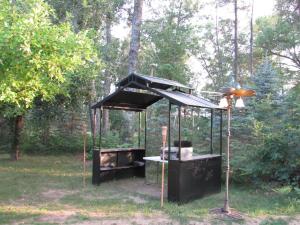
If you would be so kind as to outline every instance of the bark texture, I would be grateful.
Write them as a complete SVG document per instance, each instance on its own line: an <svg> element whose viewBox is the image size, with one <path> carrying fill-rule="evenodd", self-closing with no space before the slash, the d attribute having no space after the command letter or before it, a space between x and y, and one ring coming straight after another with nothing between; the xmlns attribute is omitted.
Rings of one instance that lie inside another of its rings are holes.
<svg viewBox="0 0 300 225"><path fill-rule="evenodd" d="M234 25L234 67L233 71L235 80L237 82L239 82L238 77L238 48L237 31L238 18L237 13L237 0L234 0L234 12L235 16Z"/></svg>
<svg viewBox="0 0 300 225"><path fill-rule="evenodd" d="M14 160L19 160L20 154L20 144L21 134L24 124L24 116L22 115L20 115L15 118L14 131L12 147L11 158Z"/></svg>
<svg viewBox="0 0 300 225"><path fill-rule="evenodd" d="M136 71L138 62L138 53L140 46L140 33L142 20L142 16L143 0L134 0L134 9L132 21L132 25L131 38L129 56L129 63L128 72L129 74Z"/></svg>
<svg viewBox="0 0 300 225"><path fill-rule="evenodd" d="M112 15L109 13L106 14L105 26L106 40L106 45L105 47L106 51L104 59L105 57L105 61L108 65L110 63L111 59L110 55L109 54L110 50L109 50L111 45L112 39L111 31L112 21ZM104 83L104 92L105 96L109 95L110 91L111 82L111 74L108 68L106 68L104 74L105 78ZM109 114L109 110L104 109L103 112L103 134L107 134L110 128Z"/></svg>
<svg viewBox="0 0 300 225"><path fill-rule="evenodd" d="M253 14L254 0L252 2L251 12L250 25L250 74L252 77L253 71Z"/></svg>

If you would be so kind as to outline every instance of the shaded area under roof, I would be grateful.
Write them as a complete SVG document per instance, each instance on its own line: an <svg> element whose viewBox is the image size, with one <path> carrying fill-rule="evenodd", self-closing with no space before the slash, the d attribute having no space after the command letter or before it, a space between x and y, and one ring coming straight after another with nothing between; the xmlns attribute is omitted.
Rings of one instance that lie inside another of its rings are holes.
<svg viewBox="0 0 300 225"><path fill-rule="evenodd" d="M100 101L92 106L92 108L98 108L102 106L104 107L102 108L113 109L125 110L134 111L142 111L146 109L149 106L153 104L163 98L164 97L152 94L137 92L128 91L122 90L117 90Z"/></svg>
<svg viewBox="0 0 300 225"><path fill-rule="evenodd" d="M163 89L165 90L169 88L183 88L187 89L192 90L193 88L186 86L176 81L166 79L158 77L148 76L140 74L134 73L131 74L117 83L117 86L121 87L125 87L123 86L128 85L127 87L136 88L141 88L134 84L134 82L135 82L148 87L152 88Z"/></svg>
<svg viewBox="0 0 300 225"><path fill-rule="evenodd" d="M168 99L173 104L183 106L188 106L205 108L218 109L224 109L222 108L221 108L217 105L213 103L208 100L201 97L196 96L182 92L178 91L171 91L165 90L153 89L154 92Z"/></svg>

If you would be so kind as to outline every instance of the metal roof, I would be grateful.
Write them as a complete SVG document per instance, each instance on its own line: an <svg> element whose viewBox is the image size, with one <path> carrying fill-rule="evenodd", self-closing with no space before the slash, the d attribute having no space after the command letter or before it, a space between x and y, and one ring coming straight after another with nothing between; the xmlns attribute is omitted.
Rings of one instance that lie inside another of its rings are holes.
<svg viewBox="0 0 300 225"><path fill-rule="evenodd" d="M133 73L131 74L117 83L117 86L122 87L126 85L129 87L136 88L141 88L134 84L134 82L135 82L148 87L152 88L165 89L163 90L170 88L183 88L187 89L192 90L193 88L187 86L180 83L176 81L170 80L163 78L151 76L144 75L136 73ZM131 85L130 83L131 81Z"/></svg>
<svg viewBox="0 0 300 225"><path fill-rule="evenodd" d="M154 89L153 91L158 94L170 100L171 103L182 106L189 106L205 108L218 109L224 109L222 108L221 108L217 105L202 97L195 96L193 95L178 91L170 91L166 90Z"/></svg>
<svg viewBox="0 0 300 225"><path fill-rule="evenodd" d="M139 92L127 91L119 89L120 90L117 90L100 101L92 106L92 108L98 108L102 106L103 108L112 109L116 109L134 111L142 111L151 105L163 98L164 97L152 94L151 94Z"/></svg>
<svg viewBox="0 0 300 225"><path fill-rule="evenodd" d="M153 104L163 98L168 99L172 104L182 106L188 106L205 108L218 109L224 109L204 98L178 91L172 91L157 89L152 89L153 92L157 94L157 95L145 93L128 91L122 90L118 90L100 101L92 106L92 108L99 108L101 107L109 109L116 109L134 111L143 111L149 106Z"/></svg>
<svg viewBox="0 0 300 225"><path fill-rule="evenodd" d="M224 109L202 97L195 96L175 89L178 88L186 88L190 90L192 89L175 81L133 73L118 83L119 88L113 93L109 95L97 103L92 106L93 109L101 107L109 109L116 109L134 111L143 111L149 106L153 104L163 98L167 99L173 104L181 106L187 106L207 108L214 109ZM144 89L152 93L147 93L144 91L138 91L124 90L128 88ZM176 90L165 90L170 88L172 88Z"/></svg>

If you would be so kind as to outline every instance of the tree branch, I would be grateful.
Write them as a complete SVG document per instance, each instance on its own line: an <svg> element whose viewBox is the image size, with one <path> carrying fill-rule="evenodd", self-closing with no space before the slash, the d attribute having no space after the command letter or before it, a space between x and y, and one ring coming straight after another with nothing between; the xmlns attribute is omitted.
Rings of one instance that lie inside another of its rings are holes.
<svg viewBox="0 0 300 225"><path fill-rule="evenodd" d="M286 55L280 54L282 53L275 52L271 50L264 47L263 48L268 50L272 55L274 55L284 58L291 60L294 64L296 64L299 69L300 69L300 62L296 59L293 57L291 57Z"/></svg>

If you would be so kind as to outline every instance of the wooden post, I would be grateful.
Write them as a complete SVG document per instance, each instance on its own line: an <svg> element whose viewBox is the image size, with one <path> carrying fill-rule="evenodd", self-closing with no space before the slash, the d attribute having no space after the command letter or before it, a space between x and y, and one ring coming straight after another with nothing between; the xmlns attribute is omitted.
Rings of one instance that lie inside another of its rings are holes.
<svg viewBox="0 0 300 225"><path fill-rule="evenodd" d="M227 99L228 100L227 113L227 140L226 159L226 171L225 190L225 198L223 212L228 213L230 213L229 200L229 185L230 167L230 161L229 163L230 157L230 145L231 127L231 114L232 100L229 96Z"/></svg>
<svg viewBox="0 0 300 225"><path fill-rule="evenodd" d="M165 155L165 151L164 149L166 145L167 129L169 129L165 126L163 126L162 129L162 141L163 145L162 154L162 173L161 190L161 207L163 207L163 203L164 189L164 169L165 171L164 167L165 163L164 165Z"/></svg>
<svg viewBox="0 0 300 225"><path fill-rule="evenodd" d="M86 140L87 132L87 128L85 123L84 122L82 126L83 142L83 185L85 188L86 184L86 178L85 180L86 176Z"/></svg>

